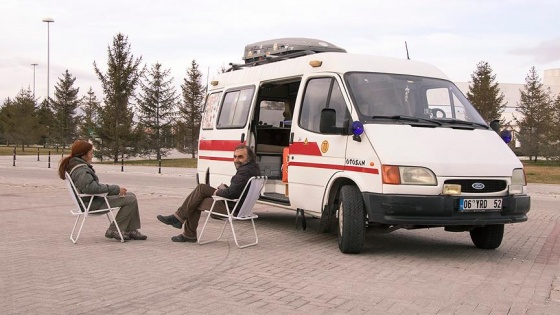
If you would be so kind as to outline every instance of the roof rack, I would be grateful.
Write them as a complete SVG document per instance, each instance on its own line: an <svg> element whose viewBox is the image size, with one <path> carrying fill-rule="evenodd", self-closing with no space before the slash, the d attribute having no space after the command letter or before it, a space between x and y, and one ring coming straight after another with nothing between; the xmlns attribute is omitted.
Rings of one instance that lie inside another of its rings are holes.
<svg viewBox="0 0 560 315"><path fill-rule="evenodd" d="M278 61L299 57L316 53L327 52L341 52L345 54L346 50L328 42L320 40L307 38L282 38L264 41L247 45L243 56L244 64L236 64L230 63L231 68L227 71L237 70L243 67L255 66Z"/></svg>

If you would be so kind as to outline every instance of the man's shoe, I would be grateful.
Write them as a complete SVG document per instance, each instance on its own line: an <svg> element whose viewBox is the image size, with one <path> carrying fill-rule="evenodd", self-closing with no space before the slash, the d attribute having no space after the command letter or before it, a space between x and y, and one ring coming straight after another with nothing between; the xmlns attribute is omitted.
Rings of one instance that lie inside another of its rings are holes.
<svg viewBox="0 0 560 315"><path fill-rule="evenodd" d="M182 234L176 236L174 236L170 239L174 242L188 242L193 243L197 242L197 238L196 237L192 238L187 237Z"/></svg>
<svg viewBox="0 0 560 315"><path fill-rule="evenodd" d="M174 227L179 229L182 228L183 223L178 220L174 215L163 216L161 215L157 215L157 219L161 222L167 225L171 225Z"/></svg>
<svg viewBox="0 0 560 315"><path fill-rule="evenodd" d="M116 239L120 241L121 239L121 238L116 228L111 228L111 227L106 231L105 236L107 238L112 238ZM123 233L123 240L130 240L130 237L125 233Z"/></svg>
<svg viewBox="0 0 560 315"><path fill-rule="evenodd" d="M147 236L142 234L137 230L133 230L135 231L130 231L126 233L129 237L130 239L137 240L146 240L147 238Z"/></svg>

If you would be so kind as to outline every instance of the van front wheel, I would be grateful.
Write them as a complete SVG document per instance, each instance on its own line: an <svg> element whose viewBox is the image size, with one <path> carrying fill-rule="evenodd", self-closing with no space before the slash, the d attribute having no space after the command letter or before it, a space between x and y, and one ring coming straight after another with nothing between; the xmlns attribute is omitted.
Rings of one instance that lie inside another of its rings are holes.
<svg viewBox="0 0 560 315"><path fill-rule="evenodd" d="M477 248L484 249L494 249L500 246L503 238L504 232L504 227L503 223L498 225L490 225L481 227L477 227L470 231L471 240Z"/></svg>
<svg viewBox="0 0 560 315"><path fill-rule="evenodd" d="M350 185L341 187L340 199L338 211L338 240L339 248L342 253L358 253L362 250L365 238L366 226L366 219L362 195L358 187Z"/></svg>

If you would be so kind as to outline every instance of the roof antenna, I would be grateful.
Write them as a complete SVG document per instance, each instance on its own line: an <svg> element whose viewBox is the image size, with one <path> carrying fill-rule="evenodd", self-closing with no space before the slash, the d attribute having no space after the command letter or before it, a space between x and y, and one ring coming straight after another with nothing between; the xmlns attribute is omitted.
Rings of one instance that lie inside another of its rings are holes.
<svg viewBox="0 0 560 315"><path fill-rule="evenodd" d="M406 40L405 42L405 47L406 51L407 59L410 60L408 49Z"/></svg>

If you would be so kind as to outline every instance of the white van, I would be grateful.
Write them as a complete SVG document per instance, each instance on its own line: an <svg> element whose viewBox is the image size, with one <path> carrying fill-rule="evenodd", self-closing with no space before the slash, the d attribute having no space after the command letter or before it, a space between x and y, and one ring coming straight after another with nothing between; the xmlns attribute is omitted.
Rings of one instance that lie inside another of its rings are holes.
<svg viewBox="0 0 560 315"><path fill-rule="evenodd" d="M326 231L337 228L339 249L344 253L359 253L363 247L366 230L375 229L387 232L402 228L409 229L442 227L451 232L469 232L474 245L479 248L493 249L501 245L505 223L526 222L530 204L523 165L494 130L481 117L456 86L436 67L416 61L353 54L324 41L299 38L287 38L251 44L246 47L244 65L233 65L231 70L218 75L210 84L201 123L197 177L213 186L229 181L235 172L232 153L235 146L244 142L255 150L262 173L269 178L261 200L319 218L321 230Z"/></svg>

